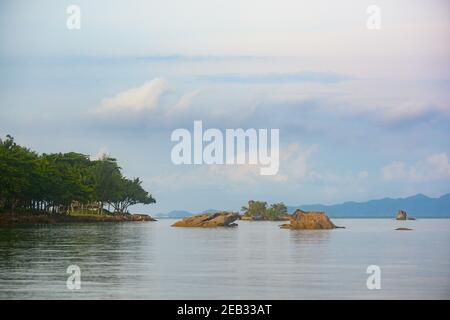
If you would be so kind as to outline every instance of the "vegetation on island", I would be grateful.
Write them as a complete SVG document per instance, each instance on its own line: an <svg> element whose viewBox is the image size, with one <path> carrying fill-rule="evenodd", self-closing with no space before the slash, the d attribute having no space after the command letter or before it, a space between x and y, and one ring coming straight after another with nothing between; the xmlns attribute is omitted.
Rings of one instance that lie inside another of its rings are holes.
<svg viewBox="0 0 450 320"><path fill-rule="evenodd" d="M142 186L142 181L138 178L129 179L123 175L121 169L114 158L105 155L100 159L92 160L86 155L74 152L65 153L39 154L25 147L18 145L9 134L4 140L0 139L0 212L13 213L21 213L88 214L95 213L100 214L108 212L119 213L127 213L130 205L155 203L155 199Z"/></svg>
<svg viewBox="0 0 450 320"><path fill-rule="evenodd" d="M267 202L250 200L247 207L243 206L241 210L246 218L253 220L269 220L273 221L280 220L284 220L288 213L286 205L282 202L278 203L273 203L268 207Z"/></svg>

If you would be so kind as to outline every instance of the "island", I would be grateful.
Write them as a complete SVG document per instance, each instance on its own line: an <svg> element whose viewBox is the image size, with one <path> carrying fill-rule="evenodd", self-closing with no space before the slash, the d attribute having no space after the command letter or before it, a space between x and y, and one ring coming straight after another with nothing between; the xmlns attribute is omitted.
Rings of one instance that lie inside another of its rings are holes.
<svg viewBox="0 0 450 320"><path fill-rule="evenodd" d="M298 208L292 215L289 224L284 224L279 227L284 229L299 230L303 229L307 230L326 229L345 228L343 227L339 227L334 224L324 212L307 211L303 211Z"/></svg>
<svg viewBox="0 0 450 320"><path fill-rule="evenodd" d="M149 216L141 214L133 215L129 213L129 207L136 204L150 204L155 203L155 199L142 186L142 181L138 178L129 179L123 175L120 167L115 159L104 154L99 159L92 159L87 155L75 152L61 153L40 154L16 143L12 137L8 135L4 140L0 139L0 224L36 223L79 222L152 221L156 220Z"/></svg>
<svg viewBox="0 0 450 320"><path fill-rule="evenodd" d="M403 210L399 210L396 215L396 220L414 220L416 219L412 217L408 217L408 216L407 212Z"/></svg>
<svg viewBox="0 0 450 320"><path fill-rule="evenodd" d="M287 221L292 217L288 214L286 205L283 202L271 204L268 208L267 202L250 200L247 206L243 206L240 210L244 213L240 217L241 220L252 221Z"/></svg>

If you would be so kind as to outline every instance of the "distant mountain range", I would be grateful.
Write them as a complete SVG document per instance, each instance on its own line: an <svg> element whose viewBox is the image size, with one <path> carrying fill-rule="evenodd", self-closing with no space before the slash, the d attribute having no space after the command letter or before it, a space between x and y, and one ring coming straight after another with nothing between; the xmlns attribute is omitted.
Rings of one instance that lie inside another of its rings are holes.
<svg viewBox="0 0 450 320"><path fill-rule="evenodd" d="M431 198L422 194L418 194L410 197L393 199L391 198L385 198L377 200L372 200L365 202L346 202L341 204L329 205L315 204L311 205L289 206L287 211L292 212L298 208L307 211L324 211L331 217L352 217L356 218L373 217L394 217L398 210L405 210L409 216L421 218L427 218L450 217L450 193L437 198Z"/></svg>
<svg viewBox="0 0 450 320"><path fill-rule="evenodd" d="M301 209L307 211L322 211L326 212L328 216L336 218L393 218L399 209L405 210L409 216L420 218L445 218L450 217L450 194L446 194L438 198L431 198L422 194L418 194L410 197L396 199L386 198L364 202L347 202L339 204L329 205L316 204L288 206L288 212L291 213L297 209ZM157 218L183 218L194 214L183 210L176 210L165 214L161 213L156 215ZM220 210L208 209L201 213L212 213L217 212Z"/></svg>

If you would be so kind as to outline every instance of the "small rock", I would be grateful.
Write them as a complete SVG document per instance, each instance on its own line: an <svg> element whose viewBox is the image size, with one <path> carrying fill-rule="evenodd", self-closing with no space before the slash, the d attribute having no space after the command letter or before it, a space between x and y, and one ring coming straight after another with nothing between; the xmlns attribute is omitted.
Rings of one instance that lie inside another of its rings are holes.
<svg viewBox="0 0 450 320"><path fill-rule="evenodd" d="M407 215L406 211L400 210L399 210L396 216L396 220L405 220L407 219Z"/></svg>

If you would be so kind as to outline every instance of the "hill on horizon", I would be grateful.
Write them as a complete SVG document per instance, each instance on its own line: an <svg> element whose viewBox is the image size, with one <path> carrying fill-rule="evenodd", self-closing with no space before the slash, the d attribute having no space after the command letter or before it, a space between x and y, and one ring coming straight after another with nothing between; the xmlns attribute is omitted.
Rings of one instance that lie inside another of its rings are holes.
<svg viewBox="0 0 450 320"><path fill-rule="evenodd" d="M418 194L410 197L393 199L391 198L386 198L361 202L348 201L340 204L328 205L316 204L293 206L288 206L288 212L292 212L299 208L306 211L324 211L331 217L353 217L357 218L374 217L394 217L398 210L405 210L409 216L421 218L427 218L450 217L450 194L446 194L438 198L431 198L422 194Z"/></svg>
<svg viewBox="0 0 450 320"><path fill-rule="evenodd" d="M367 202L359 202L351 201L338 204L327 205L319 204L312 204L291 206L287 206L289 214L293 212L297 209L301 209L307 211L322 211L326 212L328 216L336 218L393 218L400 209L405 210L410 217L425 218L446 218L450 217L450 193L437 198L432 198L422 194L418 194L413 196L402 198L387 198L365 201ZM167 213L159 213L154 216L158 218L183 218L195 214L185 210L174 210ZM221 210L209 209L200 213L213 213Z"/></svg>

